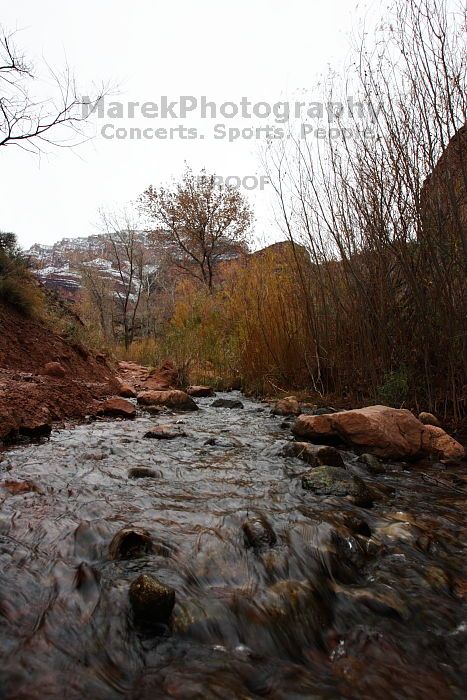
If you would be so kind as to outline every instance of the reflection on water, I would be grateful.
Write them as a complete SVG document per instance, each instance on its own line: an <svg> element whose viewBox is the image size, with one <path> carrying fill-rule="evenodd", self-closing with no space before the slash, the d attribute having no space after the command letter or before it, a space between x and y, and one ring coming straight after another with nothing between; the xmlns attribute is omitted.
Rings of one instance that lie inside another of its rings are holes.
<svg viewBox="0 0 467 700"><path fill-rule="evenodd" d="M132 422L99 422L53 433L50 441L9 451L0 458L0 481L31 481L32 490L0 489L0 697L11 698L335 698L459 698L463 696L467 623L463 601L467 586L465 566L465 492L459 467L440 472L440 465L407 468L388 463L383 474L371 476L350 452L343 454L347 467L376 489L373 508L359 508L340 498L317 496L302 489L300 475L307 466L296 458L280 456L289 432L258 403L243 399L245 410L210 409L211 399L198 400L202 410L194 414L154 418L144 415ZM176 602L170 624L153 629L138 627L130 611L128 585L143 572L176 590ZM153 546L112 559L108 548L117 531L130 525L149 531ZM143 434L156 423L179 423L188 436L169 441L144 440ZM152 477L128 478L135 466L153 470Z"/></svg>

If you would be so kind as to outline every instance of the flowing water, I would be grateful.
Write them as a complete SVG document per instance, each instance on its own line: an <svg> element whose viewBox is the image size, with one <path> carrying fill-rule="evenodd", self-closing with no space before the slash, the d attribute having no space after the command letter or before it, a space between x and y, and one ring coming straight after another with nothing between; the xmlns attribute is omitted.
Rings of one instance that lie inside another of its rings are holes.
<svg viewBox="0 0 467 700"><path fill-rule="evenodd" d="M210 408L211 399L198 400L201 410L194 413L154 417L143 413L134 421L101 421L54 431L49 441L4 452L0 457L0 481L28 481L33 490L16 493L0 488L0 698L90 698L245 698L464 698L467 639L465 545L465 488L460 467L446 469L440 465L385 464L383 474L371 475L352 452L342 452L348 469L361 476L374 490L374 506L359 508L342 498L318 496L302 489L300 476L308 467L296 458L282 456L283 442L290 439L290 430L263 405L238 396L244 403L244 410ZM151 574L176 591L176 603L169 625L144 629L133 619L128 596L129 584L141 573ZM130 524L150 531L154 550L139 557L111 559L108 546L116 532ZM242 524L256 517L267 518L278 540L269 546L247 548ZM160 423L177 423L187 434L170 441L144 439L144 432ZM136 479L127 476L133 467L150 467L154 476Z"/></svg>

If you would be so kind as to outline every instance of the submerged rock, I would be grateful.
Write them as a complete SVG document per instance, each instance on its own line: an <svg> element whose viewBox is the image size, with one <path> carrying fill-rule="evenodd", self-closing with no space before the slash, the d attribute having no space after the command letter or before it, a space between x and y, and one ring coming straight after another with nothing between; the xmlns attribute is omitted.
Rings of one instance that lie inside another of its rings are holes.
<svg viewBox="0 0 467 700"><path fill-rule="evenodd" d="M136 407L130 402L122 398L112 397L105 401L102 407L104 415L109 416L121 417L125 418L132 419L136 416Z"/></svg>
<svg viewBox="0 0 467 700"><path fill-rule="evenodd" d="M109 546L109 555L112 560L134 558L148 553L152 551L152 539L150 533L145 529L137 527L125 527L117 532L114 536Z"/></svg>
<svg viewBox="0 0 467 700"><path fill-rule="evenodd" d="M385 585L377 585L370 587L344 586L335 583L334 588L335 593L340 597L346 598L361 603L378 615L400 618L406 621L410 618L410 611L404 601L394 589Z"/></svg>
<svg viewBox="0 0 467 700"><path fill-rule="evenodd" d="M173 389L175 390L167 390L163 391L151 390L140 392L137 397L138 403L143 406L165 406L175 410L186 411L193 411L198 410L198 407L191 397L183 391Z"/></svg>
<svg viewBox="0 0 467 700"><path fill-rule="evenodd" d="M240 409L244 409L243 403L239 400L223 399L221 398L214 401L211 405L211 407L217 408Z"/></svg>
<svg viewBox="0 0 467 700"><path fill-rule="evenodd" d="M345 468L344 462L338 450L333 447L324 445L316 445L305 442L298 442L294 441L286 445L284 452L288 455L297 457L310 465L310 466L315 467L322 465L334 466L336 467Z"/></svg>
<svg viewBox="0 0 467 700"><path fill-rule="evenodd" d="M135 619L141 624L150 625L165 623L169 620L175 604L175 591L162 583L154 577L146 574L142 574L130 584L129 597Z"/></svg>
<svg viewBox="0 0 467 700"><path fill-rule="evenodd" d="M357 505L366 505L372 502L371 494L363 480L343 469L330 466L322 466L314 468L302 476L302 485L304 489L312 491L320 495L347 496Z"/></svg>
<svg viewBox="0 0 467 700"><path fill-rule="evenodd" d="M261 516L260 516L250 518L243 523L242 527L246 545L255 549L260 549L273 546L277 540L276 535L271 525L265 517Z"/></svg>
<svg viewBox="0 0 467 700"><path fill-rule="evenodd" d="M148 467L133 467L128 470L128 477L133 479L144 478L153 478L157 476L156 472L152 469Z"/></svg>
<svg viewBox="0 0 467 700"><path fill-rule="evenodd" d="M368 453L364 453L358 457L358 462L365 464L366 468L370 473L375 474L384 473L385 469L383 465L376 456Z"/></svg>
<svg viewBox="0 0 467 700"><path fill-rule="evenodd" d="M178 437L186 437L186 433L180 429L173 429L173 427L169 425L161 425L153 428L145 433L144 437L150 439L165 440L169 440L174 439Z"/></svg>
<svg viewBox="0 0 467 700"><path fill-rule="evenodd" d="M290 547L300 560L300 574L318 581L324 576L326 580L335 579L346 583L358 580L365 565L367 557L364 545L345 528L335 526L327 522L321 522L313 524L304 522L296 524L289 533Z"/></svg>
<svg viewBox="0 0 467 700"><path fill-rule="evenodd" d="M215 392L211 387L194 385L187 388L186 393L190 396L202 398L203 397L210 397L215 396Z"/></svg>

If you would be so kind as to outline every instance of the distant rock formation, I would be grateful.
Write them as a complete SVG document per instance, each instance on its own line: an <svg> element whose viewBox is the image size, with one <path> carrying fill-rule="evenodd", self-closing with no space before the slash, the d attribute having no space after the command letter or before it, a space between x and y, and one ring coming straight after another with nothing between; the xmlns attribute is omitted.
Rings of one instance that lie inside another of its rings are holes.
<svg viewBox="0 0 467 700"><path fill-rule="evenodd" d="M429 241L432 237L438 244L444 240L448 247L454 247L460 255L462 250L467 261L467 124L463 125L451 139L432 172L425 181L420 195L420 205L422 229L419 234L419 239Z"/></svg>

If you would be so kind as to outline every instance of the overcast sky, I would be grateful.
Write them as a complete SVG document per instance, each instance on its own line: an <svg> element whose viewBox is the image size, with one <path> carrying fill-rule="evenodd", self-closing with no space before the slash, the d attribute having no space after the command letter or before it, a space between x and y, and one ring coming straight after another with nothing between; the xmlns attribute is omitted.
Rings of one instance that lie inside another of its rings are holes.
<svg viewBox="0 0 467 700"><path fill-rule="evenodd" d="M206 97L219 105L246 97L253 103L261 101L271 103L304 95L313 100L313 84L329 65L341 65L349 52L349 33L357 15L366 12L368 3L358 3L353 0L236 0L232 3L221 0L98 0L41 0L0 0L0 20L6 30L19 30L15 41L44 74L44 60L56 69L68 62L85 94L101 80L118 86L118 94L108 100L161 103L163 95L176 102L183 95ZM2 148L0 155L0 229L14 231L25 248L35 242L52 243L66 236L86 235L97 232L99 207L114 207L135 199L149 184L160 184L182 172L185 160L195 171L203 167L222 176L263 175L257 155L262 139L239 139L229 144L227 138L214 139L215 124L236 128L275 124L274 119L223 118L202 119L197 110L185 118L146 118L138 110L135 119L94 119L96 138L75 150L51 149L39 159L14 147ZM115 139L116 127L175 128L181 126L197 128L204 137L190 140L179 138ZM249 195L256 210L256 236L266 242L279 239L270 211L270 186ZM106 139L100 130L109 123Z"/></svg>

